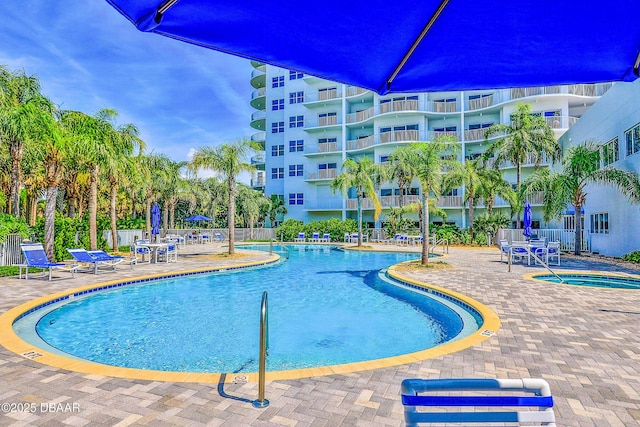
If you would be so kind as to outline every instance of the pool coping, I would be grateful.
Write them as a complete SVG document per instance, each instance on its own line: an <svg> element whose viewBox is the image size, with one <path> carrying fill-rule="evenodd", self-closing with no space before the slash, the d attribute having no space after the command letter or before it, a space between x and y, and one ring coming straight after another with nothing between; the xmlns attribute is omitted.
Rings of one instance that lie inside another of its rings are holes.
<svg viewBox="0 0 640 427"><path fill-rule="evenodd" d="M106 289L166 278L225 271L268 265L278 262L281 258L276 254L272 254L268 260L250 263L244 263L224 267L187 270L170 273L161 273L99 283L66 290L32 300L11 309L0 315L0 345L21 356L45 365L61 369L88 374L120 378L168 382L213 383L258 382L258 372L233 374L227 373L205 373L160 371L111 366L63 356L43 350L21 339L13 330L13 323L28 313L76 294L80 295ZM428 349L396 356L365 361L319 367L280 371L266 372L266 381L297 379L335 374L343 374L408 364L457 352L476 345L488 339L496 333L501 325L497 314L487 306L462 294L437 286L417 281L404 276L397 271L398 263L387 268L388 275L402 283L441 296L446 295L470 307L482 317L483 323L477 331L463 338Z"/></svg>
<svg viewBox="0 0 640 427"><path fill-rule="evenodd" d="M603 287L583 285L575 285L568 283L558 283L536 278L536 276L543 276L554 275L547 271L543 272L537 271L539 272L525 273L522 278L540 283L555 285L578 287L608 291L626 291L637 292L637 289L633 289L609 287ZM610 272L599 270L561 270L555 272L560 275L566 274L569 275L593 275L614 277L621 278L632 278L640 280L640 274L635 274L620 272Z"/></svg>

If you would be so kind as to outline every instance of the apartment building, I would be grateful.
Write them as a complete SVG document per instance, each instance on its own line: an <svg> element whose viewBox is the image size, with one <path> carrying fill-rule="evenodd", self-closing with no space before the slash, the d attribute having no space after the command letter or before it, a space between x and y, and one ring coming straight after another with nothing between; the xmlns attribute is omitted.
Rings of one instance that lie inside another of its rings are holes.
<svg viewBox="0 0 640 427"><path fill-rule="evenodd" d="M640 172L640 79L632 83L617 83L584 115L580 121L560 138L560 143L564 149L589 141L601 144L602 149L601 162L602 167L609 165L621 169ZM620 256L640 249L639 233L640 227L640 205L631 203L620 193L605 185L588 185L585 189L587 197L583 215L584 228L590 243L591 251L611 256ZM573 226L571 217L567 216L565 221L557 224L557 228Z"/></svg>
<svg viewBox="0 0 640 427"><path fill-rule="evenodd" d="M485 151L488 143L483 136L486 128L497 123L509 123L511 113L519 103L532 104L534 113L544 117L559 139L611 85L576 85L472 91L394 94L381 96L371 91L252 61L251 85L255 88L250 104L256 109L251 118L251 126L259 131L251 137L263 147L265 151L251 159L258 169L250 183L254 188L264 190L266 195L276 194L283 198L288 211L286 217L306 221L333 218L357 218L355 194L333 194L329 183L339 172L345 158L369 157L377 163L384 163L392 152L403 145L418 141L427 142L441 134L452 135L459 142L458 160L473 159ZM447 212L447 222L454 222L463 228L468 222L467 209L463 206L462 187L440 197L437 204ZM400 205L400 190L395 183L386 183L377 190L383 209ZM532 198L534 226L541 225L541 194ZM419 199L420 188L416 180L402 204L406 205ZM374 226L373 207L369 199L363 202L364 220ZM503 169L504 178L515 184L515 167L507 165ZM504 200L497 200L495 208L510 208ZM533 163L524 166L524 173L531 173Z"/></svg>

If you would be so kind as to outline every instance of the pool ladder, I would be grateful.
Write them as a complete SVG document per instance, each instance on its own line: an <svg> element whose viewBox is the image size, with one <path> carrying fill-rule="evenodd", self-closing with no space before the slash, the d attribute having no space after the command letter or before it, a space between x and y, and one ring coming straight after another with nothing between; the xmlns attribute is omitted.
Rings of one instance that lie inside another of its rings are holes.
<svg viewBox="0 0 640 427"><path fill-rule="evenodd" d="M259 364L258 387L258 399L252 402L253 406L259 408L265 408L269 406L269 401L265 397L266 358L268 354L269 345L268 326L268 303L267 292L264 290L262 297L260 316Z"/></svg>
<svg viewBox="0 0 640 427"><path fill-rule="evenodd" d="M533 256L534 260L538 262L556 277L561 282L559 283L564 283L564 279L555 272L540 258L536 255L535 251L531 251L531 250L527 245L526 247L522 247L528 252L528 254ZM508 270L510 273L511 269L511 249L513 248L509 248L508 261Z"/></svg>

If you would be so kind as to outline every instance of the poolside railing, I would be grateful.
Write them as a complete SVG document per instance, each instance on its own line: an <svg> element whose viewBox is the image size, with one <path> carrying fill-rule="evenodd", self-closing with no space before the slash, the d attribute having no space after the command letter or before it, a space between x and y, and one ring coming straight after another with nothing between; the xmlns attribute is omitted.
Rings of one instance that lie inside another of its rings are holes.
<svg viewBox="0 0 640 427"><path fill-rule="evenodd" d="M575 233L573 230L555 229L534 229L532 233L537 234L538 238L545 238L547 242L553 241L560 242L560 249L566 252L570 252L574 251L575 245ZM496 238L496 242L502 240L506 240L510 243L514 241L519 241L524 240L523 229L499 229ZM584 228L582 231L582 237L581 252L591 252L591 244L590 235Z"/></svg>

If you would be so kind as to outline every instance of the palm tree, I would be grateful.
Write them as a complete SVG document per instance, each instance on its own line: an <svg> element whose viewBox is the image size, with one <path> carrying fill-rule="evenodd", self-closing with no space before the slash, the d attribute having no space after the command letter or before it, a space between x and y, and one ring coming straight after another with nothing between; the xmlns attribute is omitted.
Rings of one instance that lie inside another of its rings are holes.
<svg viewBox="0 0 640 427"><path fill-rule="evenodd" d="M476 205L481 195L482 180L481 175L483 170L478 161L466 160L460 167L456 167L448 171L444 176L442 186L445 192L449 191L464 184L464 197L463 195L464 204L468 205L469 215L469 230L472 237L473 231L474 213Z"/></svg>
<svg viewBox="0 0 640 427"><path fill-rule="evenodd" d="M428 265L429 221L429 206L430 194L433 193L437 199L440 194L442 177L446 168L455 168L457 162L445 159L445 153L451 150L454 142L449 136L444 136L427 143L413 143L409 145L411 151L406 160L415 171L415 175L419 180L421 187L421 205L423 214L422 225L422 231L424 242L422 246L422 256L421 261L422 265Z"/></svg>
<svg viewBox="0 0 640 427"><path fill-rule="evenodd" d="M273 227L277 219L278 215L286 215L288 211L287 210L285 205L284 198L276 194L271 194L270 199L269 198L271 204L269 210L268 215L271 223L271 227Z"/></svg>
<svg viewBox="0 0 640 427"><path fill-rule="evenodd" d="M355 192L357 200L358 230L359 235L358 246L361 247L363 238L362 223L362 200L365 196L372 201L374 208L374 219L377 220L381 212L381 206L375 190L375 177L381 175L378 170L378 165L375 165L371 159L367 157L357 159L347 158L342 165L342 172L332 180L330 186L333 192L340 191L346 195L351 188L355 188Z"/></svg>
<svg viewBox="0 0 640 427"><path fill-rule="evenodd" d="M485 133L486 140L493 135L505 134L491 144L483 157L486 162L492 155L496 158L494 165L496 169L510 162L516 167L516 191L520 196L522 166L532 159L536 170L546 155L553 163L561 158L561 150L552 130L542 116L532 114L532 105L524 104L518 104L511 116L511 124L496 124L489 127ZM520 209L518 209L516 226L520 225ZM522 206L521 199L517 206Z"/></svg>
<svg viewBox="0 0 640 427"><path fill-rule="evenodd" d="M167 228L175 228L175 206L179 200L190 200L194 197L189 191L190 187L189 183L181 174L182 169L187 166L188 163L184 161L179 162L171 161L165 165L163 177L163 184L162 195L165 202L165 209L163 213L165 218L165 232Z"/></svg>
<svg viewBox="0 0 640 427"><path fill-rule="evenodd" d="M227 218L228 222L229 242L229 256L235 253L234 241L235 233L235 200L237 189L237 176L242 172L251 172L256 168L246 161L246 159L254 149L251 143L246 140L240 140L233 143L226 144L216 147L202 147L196 150L189 165L193 170L197 171L203 168L209 169L219 173L226 182L227 186L228 200L228 213Z"/></svg>
<svg viewBox="0 0 640 427"><path fill-rule="evenodd" d="M582 242L581 210L585 203L588 194L585 190L587 185L592 184L608 185L615 188L619 191L633 203L640 203L640 178L636 172L617 169L611 166L600 168L601 154L599 145L593 142L586 142L569 149L564 158L561 172L552 173L548 170L529 176L523 185L526 190L544 191L544 217L546 221L553 217L559 217L568 204L572 204L575 209L574 218L575 230L574 251L575 255L580 255Z"/></svg>
<svg viewBox="0 0 640 427"><path fill-rule="evenodd" d="M388 171L388 181L396 180L398 186L402 195L399 200L399 207L403 207L405 197L415 176L416 171L407 160L411 155L411 150L409 146L403 146L398 149L389 155L388 159L390 163Z"/></svg>
<svg viewBox="0 0 640 427"><path fill-rule="evenodd" d="M500 171L493 169L482 169L480 172L480 178L481 182L480 189L480 194L483 199L488 214L491 216L496 196L498 196L508 201L510 205L515 205L515 193L510 183L503 178Z"/></svg>
<svg viewBox="0 0 640 427"><path fill-rule="evenodd" d="M29 123L34 115L38 116L43 111L48 109L48 102L42 97L39 79L35 75L27 76L23 70L14 72L8 71L6 67L0 65L0 144L7 145L11 161L11 176L8 203L8 211L16 217L20 217L20 203L19 194L22 183L21 164L24 153L24 146L28 137Z"/></svg>

